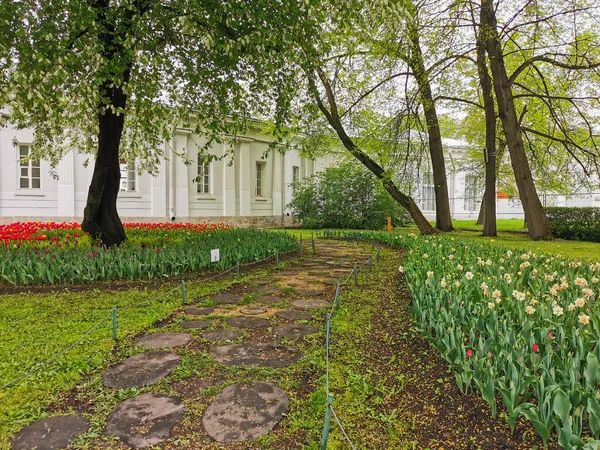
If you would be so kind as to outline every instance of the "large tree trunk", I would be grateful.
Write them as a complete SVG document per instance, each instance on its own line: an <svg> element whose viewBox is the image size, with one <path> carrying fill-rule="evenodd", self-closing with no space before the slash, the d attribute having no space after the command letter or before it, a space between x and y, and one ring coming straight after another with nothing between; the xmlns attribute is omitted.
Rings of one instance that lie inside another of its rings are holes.
<svg viewBox="0 0 600 450"><path fill-rule="evenodd" d="M98 152L89 189L82 227L84 231L88 232L95 238L100 239L105 246L111 246L118 245L126 240L126 235L117 211L117 198L120 186L120 180L119 147L124 124L124 114L114 114L113 109L105 109L99 116ZM125 108L125 95L121 88L112 88L112 98L115 106Z"/></svg>
<svg viewBox="0 0 600 450"><path fill-rule="evenodd" d="M436 107L434 102L428 73L425 67L417 29L410 30L411 49L412 51L408 61L409 65L413 71L418 86L425 117L428 134L428 139L433 175L436 206L436 228L442 231L452 231L453 228L451 216L443 148Z"/></svg>
<svg viewBox="0 0 600 450"><path fill-rule="evenodd" d="M493 88L491 79L487 68L485 51L486 37L483 31L486 28L481 26L485 21L485 17L483 17L484 9L481 7L480 18L480 26L477 41L477 61L478 71L484 104L486 132L486 148L484 149L485 167L485 190L482 208L484 212L483 236L497 236L496 215L496 121L494 103L492 92Z"/></svg>
<svg viewBox="0 0 600 450"><path fill-rule="evenodd" d="M530 238L537 240L550 240L552 236L543 207L538 196L524 148L522 134L513 99L510 83L505 68L502 49L497 30L497 24L495 14L491 0L481 0L481 14L483 31L489 38L486 43L486 49L489 56L494 88L498 105L499 115L502 122L518 190L528 224Z"/></svg>
<svg viewBox="0 0 600 450"><path fill-rule="evenodd" d="M98 40L102 46L103 62L114 77L103 82L99 88L100 100L98 107L98 150L81 228L108 247L118 245L126 240L126 235L117 211L117 198L120 186L120 169L119 148L124 125L124 114L127 98L123 87L130 81L132 63L130 52L125 50L123 46L127 36L125 34L133 18L138 12L139 2L134 2L133 6L123 11L121 27L114 25L117 19L108 14L110 0L96 0L91 4L96 7L97 21L104 26ZM120 84L114 80L121 80Z"/></svg>

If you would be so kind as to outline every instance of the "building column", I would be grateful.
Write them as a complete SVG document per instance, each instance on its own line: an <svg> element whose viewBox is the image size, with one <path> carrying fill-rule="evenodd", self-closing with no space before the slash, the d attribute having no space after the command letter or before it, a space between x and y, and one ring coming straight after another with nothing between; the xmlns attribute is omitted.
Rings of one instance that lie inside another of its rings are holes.
<svg viewBox="0 0 600 450"><path fill-rule="evenodd" d="M168 167L166 159L167 155L165 151L165 157L160 159L159 165L157 169L157 174L153 176L151 190L151 216L156 217L163 218L167 217L167 201L166 178Z"/></svg>
<svg viewBox="0 0 600 450"><path fill-rule="evenodd" d="M171 158L174 158L175 170L175 216L177 220L189 217L189 184L188 167L184 162L182 158L173 153ZM181 154L187 154L188 138L191 133L191 130L178 129L176 131L173 148L174 153Z"/></svg>
<svg viewBox="0 0 600 450"><path fill-rule="evenodd" d="M238 172L238 177L240 185L239 210L239 216L251 216L251 206L252 172L254 168L250 166L250 144L254 140L246 138L237 138L240 145L238 160L239 163L237 168Z"/></svg>
<svg viewBox="0 0 600 450"><path fill-rule="evenodd" d="M277 146L272 150L273 154L272 175L272 214L275 216L281 216L283 213L282 207L283 189L281 172L282 170L282 158L283 146Z"/></svg>
<svg viewBox="0 0 600 450"><path fill-rule="evenodd" d="M223 216L236 216L236 199L235 172L236 168L234 163L235 159L234 154L234 149L229 144L223 143L223 174L222 172L223 179Z"/></svg>
<svg viewBox="0 0 600 450"><path fill-rule="evenodd" d="M60 217L75 217L75 188L74 165L74 155L73 151L68 151L60 161L57 168L58 175L57 198L57 215Z"/></svg>

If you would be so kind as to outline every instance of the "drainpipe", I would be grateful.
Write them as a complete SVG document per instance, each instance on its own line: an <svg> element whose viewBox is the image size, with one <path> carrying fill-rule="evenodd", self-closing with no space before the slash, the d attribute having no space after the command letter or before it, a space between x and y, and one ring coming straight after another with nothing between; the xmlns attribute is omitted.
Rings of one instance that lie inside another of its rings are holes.
<svg viewBox="0 0 600 450"><path fill-rule="evenodd" d="M175 190L174 186L175 180L175 160L174 162L175 154L174 148L175 144L175 139L174 130L173 135L171 142L171 147L168 162L168 185L169 207L169 220L175 220Z"/></svg>

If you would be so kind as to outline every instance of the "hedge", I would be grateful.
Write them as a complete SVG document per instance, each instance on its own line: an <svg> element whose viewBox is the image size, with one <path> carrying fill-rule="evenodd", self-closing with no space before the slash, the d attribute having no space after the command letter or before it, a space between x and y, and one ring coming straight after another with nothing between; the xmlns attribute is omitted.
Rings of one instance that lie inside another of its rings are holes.
<svg viewBox="0 0 600 450"><path fill-rule="evenodd" d="M547 207L546 212L547 218L552 232L555 237L570 240L577 240L595 242L600 242L600 208L596 207Z"/></svg>

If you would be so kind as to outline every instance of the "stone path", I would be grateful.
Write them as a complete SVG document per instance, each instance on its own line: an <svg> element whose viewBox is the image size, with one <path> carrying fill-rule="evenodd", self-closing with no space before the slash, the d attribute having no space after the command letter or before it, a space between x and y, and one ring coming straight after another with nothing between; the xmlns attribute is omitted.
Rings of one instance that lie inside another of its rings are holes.
<svg viewBox="0 0 600 450"><path fill-rule="evenodd" d="M198 299L198 305L188 306L173 317L173 325L190 332L157 330L138 339L136 345L138 353L105 370L102 376L104 385L113 389L139 388L154 385L168 376L177 367L188 349L208 341L210 357L217 363L232 366L283 368L297 363L304 355L293 345L306 336L323 331L325 309L330 308L335 292L335 284L349 276L355 260L364 261L369 256L357 247L319 243L317 255L306 255L305 260L271 276L255 279L242 285L235 284L229 289L206 299ZM203 411L201 419L204 432L218 443L238 442L256 438L270 432L283 417L289 406L288 393L273 383L254 381L237 383L224 388ZM147 392L122 401L109 413L104 430L104 435L116 437L132 448L143 448L159 445L171 437L174 428L188 412L181 399L176 396L153 392ZM39 448L63 448L90 428L88 420L78 416L58 416L44 419L24 428L13 440L14 449ZM193 416L189 419L196 422L201 417Z"/></svg>

